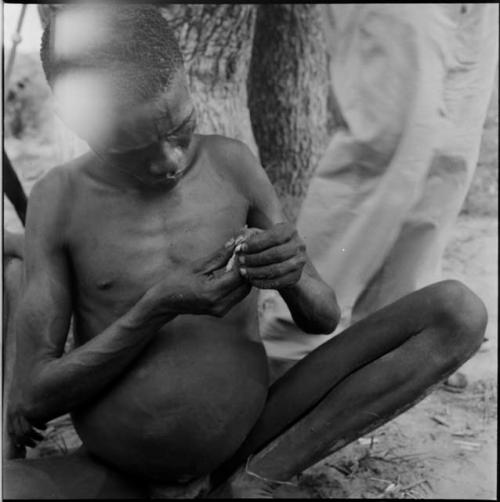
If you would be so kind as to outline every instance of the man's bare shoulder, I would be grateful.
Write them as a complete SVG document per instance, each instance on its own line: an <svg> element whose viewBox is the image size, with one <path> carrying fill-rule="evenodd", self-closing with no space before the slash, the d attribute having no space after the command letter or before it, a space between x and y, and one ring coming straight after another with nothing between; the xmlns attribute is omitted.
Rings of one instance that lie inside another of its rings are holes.
<svg viewBox="0 0 500 502"><path fill-rule="evenodd" d="M232 175L235 182L239 185L246 187L257 177L262 176L263 170L258 159L247 145L239 140L219 135L207 135L202 137L202 146L209 154L215 167L224 171L223 173Z"/></svg>
<svg viewBox="0 0 500 502"><path fill-rule="evenodd" d="M58 195L56 202L64 201L65 198L71 197L71 192L79 178L82 177L87 166L92 162L93 158L90 153L86 153L69 161L51 168L44 176L37 181L33 187L30 197L37 196L53 196Z"/></svg>
<svg viewBox="0 0 500 502"><path fill-rule="evenodd" d="M36 182L32 189L28 200L27 229L37 226L41 229L57 228L62 231L71 211L75 188L78 184L78 178L81 177L86 164L90 161L87 153L70 161L52 168L40 179Z"/></svg>

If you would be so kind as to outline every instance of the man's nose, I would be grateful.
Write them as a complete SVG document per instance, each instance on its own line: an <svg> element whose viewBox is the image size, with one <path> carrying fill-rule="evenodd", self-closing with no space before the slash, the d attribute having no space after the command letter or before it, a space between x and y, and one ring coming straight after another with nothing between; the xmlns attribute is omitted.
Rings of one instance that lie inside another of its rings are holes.
<svg viewBox="0 0 500 502"><path fill-rule="evenodd" d="M158 150L150 166L151 172L155 175L173 175L180 169L182 164L183 154L179 148L166 145L161 145Z"/></svg>

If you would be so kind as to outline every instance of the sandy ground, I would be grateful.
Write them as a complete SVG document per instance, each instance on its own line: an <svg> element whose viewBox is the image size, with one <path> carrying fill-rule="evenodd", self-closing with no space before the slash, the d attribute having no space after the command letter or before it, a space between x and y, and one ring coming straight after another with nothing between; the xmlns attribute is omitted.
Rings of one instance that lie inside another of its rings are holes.
<svg viewBox="0 0 500 502"><path fill-rule="evenodd" d="M481 349L462 369L469 379L469 387L461 394L452 394L440 388L403 415L309 469L297 478L295 487L285 486L278 491L278 497L337 498L429 498L496 499L497 391L497 340L498 220L491 217L462 217L457 222L443 262L444 278L459 278L475 291L486 303L489 314L487 333L488 340ZM34 156L23 152L21 159L20 145L13 141L7 145L8 152L21 173L21 180L28 192L41 174L51 167L52 148L40 146ZM77 446L79 441L68 425L68 417L50 423L48 438L37 450L29 452L31 457L67 451ZM9 202L5 201L5 227L12 231L20 230L21 226Z"/></svg>

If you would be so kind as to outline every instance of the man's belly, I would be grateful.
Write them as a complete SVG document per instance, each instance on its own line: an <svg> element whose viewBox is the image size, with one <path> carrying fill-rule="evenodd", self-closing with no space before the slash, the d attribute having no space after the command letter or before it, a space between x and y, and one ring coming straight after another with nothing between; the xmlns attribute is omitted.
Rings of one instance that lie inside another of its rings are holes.
<svg viewBox="0 0 500 502"><path fill-rule="evenodd" d="M89 450L106 461L133 474L157 481L180 480L209 473L236 451L261 413L267 394L268 381L266 355L263 347L255 333L243 334L229 328L219 319L205 321L195 330L195 320L180 317L164 328L115 385L87 407L73 414L76 429Z"/></svg>

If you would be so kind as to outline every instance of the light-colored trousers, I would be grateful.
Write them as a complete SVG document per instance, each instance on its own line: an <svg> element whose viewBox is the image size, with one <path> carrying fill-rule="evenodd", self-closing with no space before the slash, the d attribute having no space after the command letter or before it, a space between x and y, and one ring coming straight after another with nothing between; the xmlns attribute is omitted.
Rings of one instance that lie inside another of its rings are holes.
<svg viewBox="0 0 500 502"><path fill-rule="evenodd" d="M331 85L345 124L334 135L314 175L298 219L298 232L304 240L310 257L322 277L335 291L342 311L342 320L335 334L348 325L403 296L440 278L441 260L450 231L464 202L477 163L483 127L494 84L498 61L498 4L355 4L324 6L325 33L331 57ZM262 336L269 356L280 359L300 359L334 335L306 335L295 326L286 305L275 292L263 292Z"/></svg>

